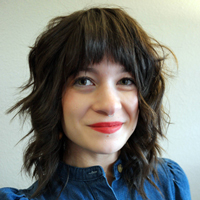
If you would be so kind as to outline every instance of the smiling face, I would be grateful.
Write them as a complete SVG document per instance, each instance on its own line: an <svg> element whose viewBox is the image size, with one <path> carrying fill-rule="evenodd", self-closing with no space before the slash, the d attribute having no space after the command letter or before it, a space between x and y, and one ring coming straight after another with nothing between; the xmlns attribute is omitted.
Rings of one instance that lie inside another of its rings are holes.
<svg viewBox="0 0 200 200"><path fill-rule="evenodd" d="M65 134L69 140L67 148L70 148L70 151L73 155L73 151L79 151L80 153L106 154L117 154L119 151L125 144L134 131L137 124L138 116L139 112L138 107L138 94L137 89L134 83L134 80L130 73L126 72L124 67L120 64L114 63L104 58L99 64L95 64L89 67L87 71L82 71L74 78L69 78L67 85L63 94L62 102L63 114L63 129Z"/></svg>

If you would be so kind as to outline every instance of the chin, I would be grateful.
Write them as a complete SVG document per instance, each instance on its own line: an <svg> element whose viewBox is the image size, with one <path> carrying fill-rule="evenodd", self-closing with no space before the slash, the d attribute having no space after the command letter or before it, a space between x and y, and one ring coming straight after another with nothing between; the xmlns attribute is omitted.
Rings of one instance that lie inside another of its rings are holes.
<svg viewBox="0 0 200 200"><path fill-rule="evenodd" d="M95 150L96 153L101 154L116 154L120 151L123 146L116 147L116 145L111 145L107 146L104 146Z"/></svg>

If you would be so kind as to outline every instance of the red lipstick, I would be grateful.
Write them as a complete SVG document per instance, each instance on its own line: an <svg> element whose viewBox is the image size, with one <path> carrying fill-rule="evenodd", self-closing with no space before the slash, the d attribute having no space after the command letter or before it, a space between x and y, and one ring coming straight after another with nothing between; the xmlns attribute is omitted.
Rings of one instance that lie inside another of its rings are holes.
<svg viewBox="0 0 200 200"><path fill-rule="evenodd" d="M116 121L117 122L104 122L96 123L89 126L94 130L102 133L109 134L113 133L119 130L123 124L124 123L120 122Z"/></svg>

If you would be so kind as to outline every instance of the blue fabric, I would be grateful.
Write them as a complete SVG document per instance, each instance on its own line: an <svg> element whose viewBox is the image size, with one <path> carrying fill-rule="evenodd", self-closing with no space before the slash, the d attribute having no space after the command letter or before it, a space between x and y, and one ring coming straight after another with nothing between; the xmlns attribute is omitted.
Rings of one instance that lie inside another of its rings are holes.
<svg viewBox="0 0 200 200"><path fill-rule="evenodd" d="M59 199L62 200L128 200L132 199L137 200L142 200L142 198L135 190L131 197L128 189L121 177L121 174L119 169L119 165L123 165L119 159L114 166L114 172L115 180L112 182L112 186L109 185L106 179L104 171L101 166L97 166L86 168L78 168L66 165L67 164L60 162L56 175L52 180L46 191L44 191L42 195L36 198L31 198L31 196L37 188L37 181L29 188L24 190L19 190L12 188L4 188L0 189L0 200L56 200L57 197L68 177L68 183L61 195ZM144 187L147 197L151 200L191 200L189 185L187 178L185 174L179 165L173 161L168 159L160 159L161 163L157 167L159 177L159 181L154 180L153 176L150 176L151 178L160 190L160 192L153 187L150 183L146 181Z"/></svg>

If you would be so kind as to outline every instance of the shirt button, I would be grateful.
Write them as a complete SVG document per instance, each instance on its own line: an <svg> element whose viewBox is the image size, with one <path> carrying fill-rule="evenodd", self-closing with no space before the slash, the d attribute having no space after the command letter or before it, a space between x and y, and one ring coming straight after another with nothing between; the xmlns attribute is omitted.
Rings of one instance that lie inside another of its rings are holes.
<svg viewBox="0 0 200 200"><path fill-rule="evenodd" d="M121 173L123 169L122 165L120 164L116 167L118 168L118 172Z"/></svg>

